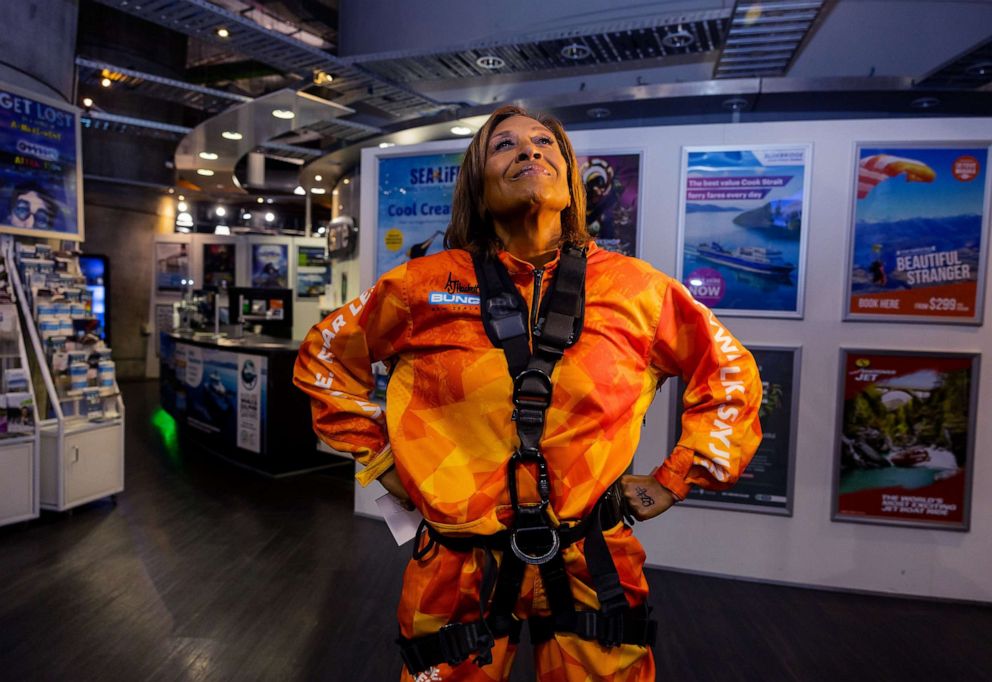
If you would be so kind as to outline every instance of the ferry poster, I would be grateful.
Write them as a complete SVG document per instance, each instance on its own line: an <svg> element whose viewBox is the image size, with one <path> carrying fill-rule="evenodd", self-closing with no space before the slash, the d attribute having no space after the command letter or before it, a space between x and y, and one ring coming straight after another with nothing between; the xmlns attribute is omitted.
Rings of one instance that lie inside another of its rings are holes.
<svg viewBox="0 0 992 682"><path fill-rule="evenodd" d="M378 213L377 218L375 280L393 268L412 259L439 252L443 249L444 235L450 221L453 192L464 153L458 152L412 156L380 157L378 161Z"/></svg>
<svg viewBox="0 0 992 682"><path fill-rule="evenodd" d="M679 223L679 259L677 270L679 278L698 300L723 315L802 318L811 144L797 145L763 145L743 147L683 147Z"/></svg>
<svg viewBox="0 0 992 682"><path fill-rule="evenodd" d="M863 145L858 146L848 282L847 318L968 324L982 324L985 261L987 249L986 229L989 219L989 146L982 144L911 146L887 146Z"/></svg>
<svg viewBox="0 0 992 682"><path fill-rule="evenodd" d="M759 415L763 438L751 462L733 487L723 491L712 491L694 487L682 503L687 506L696 506L786 515L792 515L796 428L796 417L798 413L798 383L801 352L799 348L747 346L754 356L762 380L763 394ZM682 397L685 385L680 379L675 402L675 418L672 422L675 435L672 444L673 449L681 435Z"/></svg>
<svg viewBox="0 0 992 682"><path fill-rule="evenodd" d="M973 464L978 372L978 355L967 354L842 350L841 361L840 437L837 446L835 473L834 520L968 530L970 493Z"/></svg>
<svg viewBox="0 0 992 682"><path fill-rule="evenodd" d="M586 221L589 232L600 248L630 256L637 257L638 235L640 168L640 154L596 154L577 157L581 180L586 192Z"/></svg>

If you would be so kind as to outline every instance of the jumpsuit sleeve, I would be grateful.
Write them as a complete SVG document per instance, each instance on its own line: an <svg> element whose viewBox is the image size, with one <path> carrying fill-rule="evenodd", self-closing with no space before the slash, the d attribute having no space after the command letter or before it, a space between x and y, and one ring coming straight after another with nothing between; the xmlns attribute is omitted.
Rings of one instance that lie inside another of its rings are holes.
<svg viewBox="0 0 992 682"><path fill-rule="evenodd" d="M696 301L680 282L669 279L651 355L651 365L664 376L680 376L687 385L683 397L682 432L678 443L665 461L652 475L679 499L684 498L693 485L715 490L727 489L736 482L753 456L761 440L761 430L758 413L762 398L762 386L756 364L751 353L731 335L708 308Z"/></svg>
<svg viewBox="0 0 992 682"><path fill-rule="evenodd" d="M356 477L365 486L388 469L392 461L383 409L369 398L374 386L372 363L379 361L387 361L401 351L409 341L410 318L404 290L405 266L400 266L385 275L371 288L329 315L310 330L300 348L294 368L294 384L310 396L314 431L320 439L335 450L349 453L365 467Z"/></svg>

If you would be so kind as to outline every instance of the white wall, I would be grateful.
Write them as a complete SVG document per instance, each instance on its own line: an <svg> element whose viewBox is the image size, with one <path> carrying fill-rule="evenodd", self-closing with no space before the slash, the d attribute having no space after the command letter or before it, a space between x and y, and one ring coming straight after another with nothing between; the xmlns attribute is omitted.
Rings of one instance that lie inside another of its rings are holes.
<svg viewBox="0 0 992 682"><path fill-rule="evenodd" d="M802 346L793 517L787 517L678 506L652 522L637 525L636 532L646 548L650 565L773 581L924 596L992 601L992 496L985 492L992 488L992 420L977 419L970 532L962 532L830 522L837 407L839 347L992 352L990 297L985 297L985 327L894 323L841 322L845 299L845 272L856 142L969 141L992 139L992 122L988 119L934 119L761 123L581 131L570 135L576 150L642 149L641 257L672 275L676 270L678 193L681 146L778 143L813 143L804 320L724 317L723 321L745 344ZM648 473L667 456L672 395L667 385L652 406L634 464L638 473ZM979 383L979 416L992 399L991 362L982 362ZM364 495L356 500L356 511L373 514ZM375 222L363 195L363 226ZM367 191L374 191L375 183L366 182Z"/></svg>

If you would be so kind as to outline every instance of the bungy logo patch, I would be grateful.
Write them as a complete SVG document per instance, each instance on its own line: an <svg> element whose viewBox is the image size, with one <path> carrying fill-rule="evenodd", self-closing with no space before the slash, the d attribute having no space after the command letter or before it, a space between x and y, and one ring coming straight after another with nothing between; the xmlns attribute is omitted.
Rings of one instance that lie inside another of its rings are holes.
<svg viewBox="0 0 992 682"><path fill-rule="evenodd" d="M480 296L471 294L451 293L436 291L429 293L428 302L432 305L472 305L476 306L480 305Z"/></svg>

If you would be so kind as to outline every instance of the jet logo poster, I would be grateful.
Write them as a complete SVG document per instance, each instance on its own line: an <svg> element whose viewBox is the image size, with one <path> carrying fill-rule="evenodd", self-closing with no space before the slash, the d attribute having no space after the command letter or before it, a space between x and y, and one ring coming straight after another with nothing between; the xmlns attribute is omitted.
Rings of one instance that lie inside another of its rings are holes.
<svg viewBox="0 0 992 682"><path fill-rule="evenodd" d="M988 219L988 145L879 147L861 145L857 152L856 187L849 273L848 318L932 321L950 323L981 323L986 247L985 229Z"/></svg>
<svg viewBox="0 0 992 682"><path fill-rule="evenodd" d="M678 271L680 280L699 301L723 315L774 317L802 317L807 211L811 145L762 145L749 147L684 148L683 152Z"/></svg>
<svg viewBox="0 0 992 682"><path fill-rule="evenodd" d="M977 355L842 350L841 419L833 519L957 529L968 528L978 371Z"/></svg>

